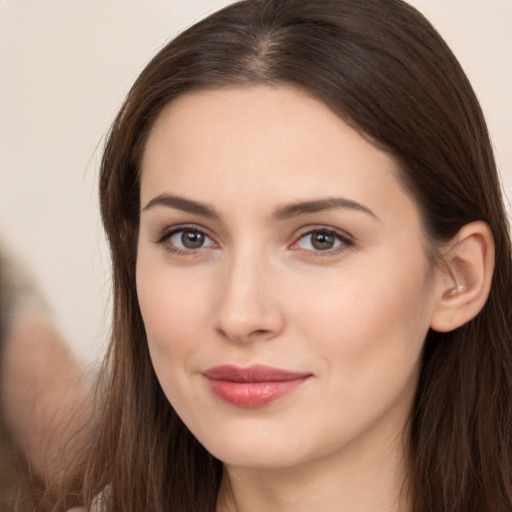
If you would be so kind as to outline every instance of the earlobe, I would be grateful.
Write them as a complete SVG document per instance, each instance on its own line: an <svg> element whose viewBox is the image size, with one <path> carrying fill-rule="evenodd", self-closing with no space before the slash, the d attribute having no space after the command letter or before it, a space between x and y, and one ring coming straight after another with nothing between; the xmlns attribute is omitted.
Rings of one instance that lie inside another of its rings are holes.
<svg viewBox="0 0 512 512"><path fill-rule="evenodd" d="M437 301L432 315L430 328L440 332L452 331L468 322L478 314L485 304L489 295L494 266L494 240L489 227L485 222L475 221L462 227L455 238L444 258L445 262L445 268L439 270L436 283L437 290Z"/></svg>

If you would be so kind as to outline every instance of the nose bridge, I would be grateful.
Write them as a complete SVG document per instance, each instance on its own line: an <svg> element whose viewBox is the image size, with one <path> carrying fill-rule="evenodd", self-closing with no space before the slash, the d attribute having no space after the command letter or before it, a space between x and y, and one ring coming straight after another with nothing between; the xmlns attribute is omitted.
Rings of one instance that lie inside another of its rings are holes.
<svg viewBox="0 0 512 512"><path fill-rule="evenodd" d="M272 263L263 251L259 251L250 244L235 248L226 258L223 277L218 294L216 313L216 328L224 336L234 341L248 341L258 338L272 338L282 329L282 316L276 302L276 288L273 279Z"/></svg>

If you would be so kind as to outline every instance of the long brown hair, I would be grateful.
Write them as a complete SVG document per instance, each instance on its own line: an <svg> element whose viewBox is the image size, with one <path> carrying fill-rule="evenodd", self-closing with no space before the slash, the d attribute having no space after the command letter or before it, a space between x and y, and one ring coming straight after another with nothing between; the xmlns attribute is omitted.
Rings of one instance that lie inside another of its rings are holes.
<svg viewBox="0 0 512 512"><path fill-rule="evenodd" d="M87 506L103 487L110 484L112 511L176 511L213 512L221 474L221 463L205 451L179 419L162 392L152 367L135 289L136 242L138 234L140 162L148 132L165 105L186 92L212 87L290 84L318 98L373 143L391 154L400 167L402 181L419 206L430 252L435 258L437 245L452 238L464 224L481 219L491 227L496 246L496 268L488 302L477 318L451 333L429 332L425 344L423 366L410 421L408 464L413 511L512 511L512 421L511 250L506 218L488 132L479 104L461 67L441 37L421 14L401 0L249 0L233 4L201 21L167 44L150 62L135 83L111 129L103 156L100 185L101 211L112 254L114 311L112 339L105 367L101 417L84 472L86 477L80 493Z"/></svg>

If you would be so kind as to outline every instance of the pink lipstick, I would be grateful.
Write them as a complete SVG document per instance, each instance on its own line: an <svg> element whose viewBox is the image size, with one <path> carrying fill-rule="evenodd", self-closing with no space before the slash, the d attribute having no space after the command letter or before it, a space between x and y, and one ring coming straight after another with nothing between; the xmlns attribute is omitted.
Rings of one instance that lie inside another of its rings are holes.
<svg viewBox="0 0 512 512"><path fill-rule="evenodd" d="M225 401L236 406L248 408L257 408L270 403L294 391L313 375L310 373L292 372L276 368L258 365L244 368L228 365L223 365L206 370L203 374L206 378L213 394Z"/></svg>

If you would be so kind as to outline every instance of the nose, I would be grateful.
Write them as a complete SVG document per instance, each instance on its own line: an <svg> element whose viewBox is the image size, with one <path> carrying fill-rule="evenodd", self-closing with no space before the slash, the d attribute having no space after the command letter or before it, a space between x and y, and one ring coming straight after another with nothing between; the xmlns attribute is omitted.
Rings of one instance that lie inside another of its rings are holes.
<svg viewBox="0 0 512 512"><path fill-rule="evenodd" d="M269 261L265 262L264 258L253 255L245 257L240 255L227 262L222 282L218 291L214 323L216 331L223 337L237 343L246 343L258 340L269 340L278 336L284 328L284 317L282 309L279 303L279 284L275 277L276 273Z"/></svg>

